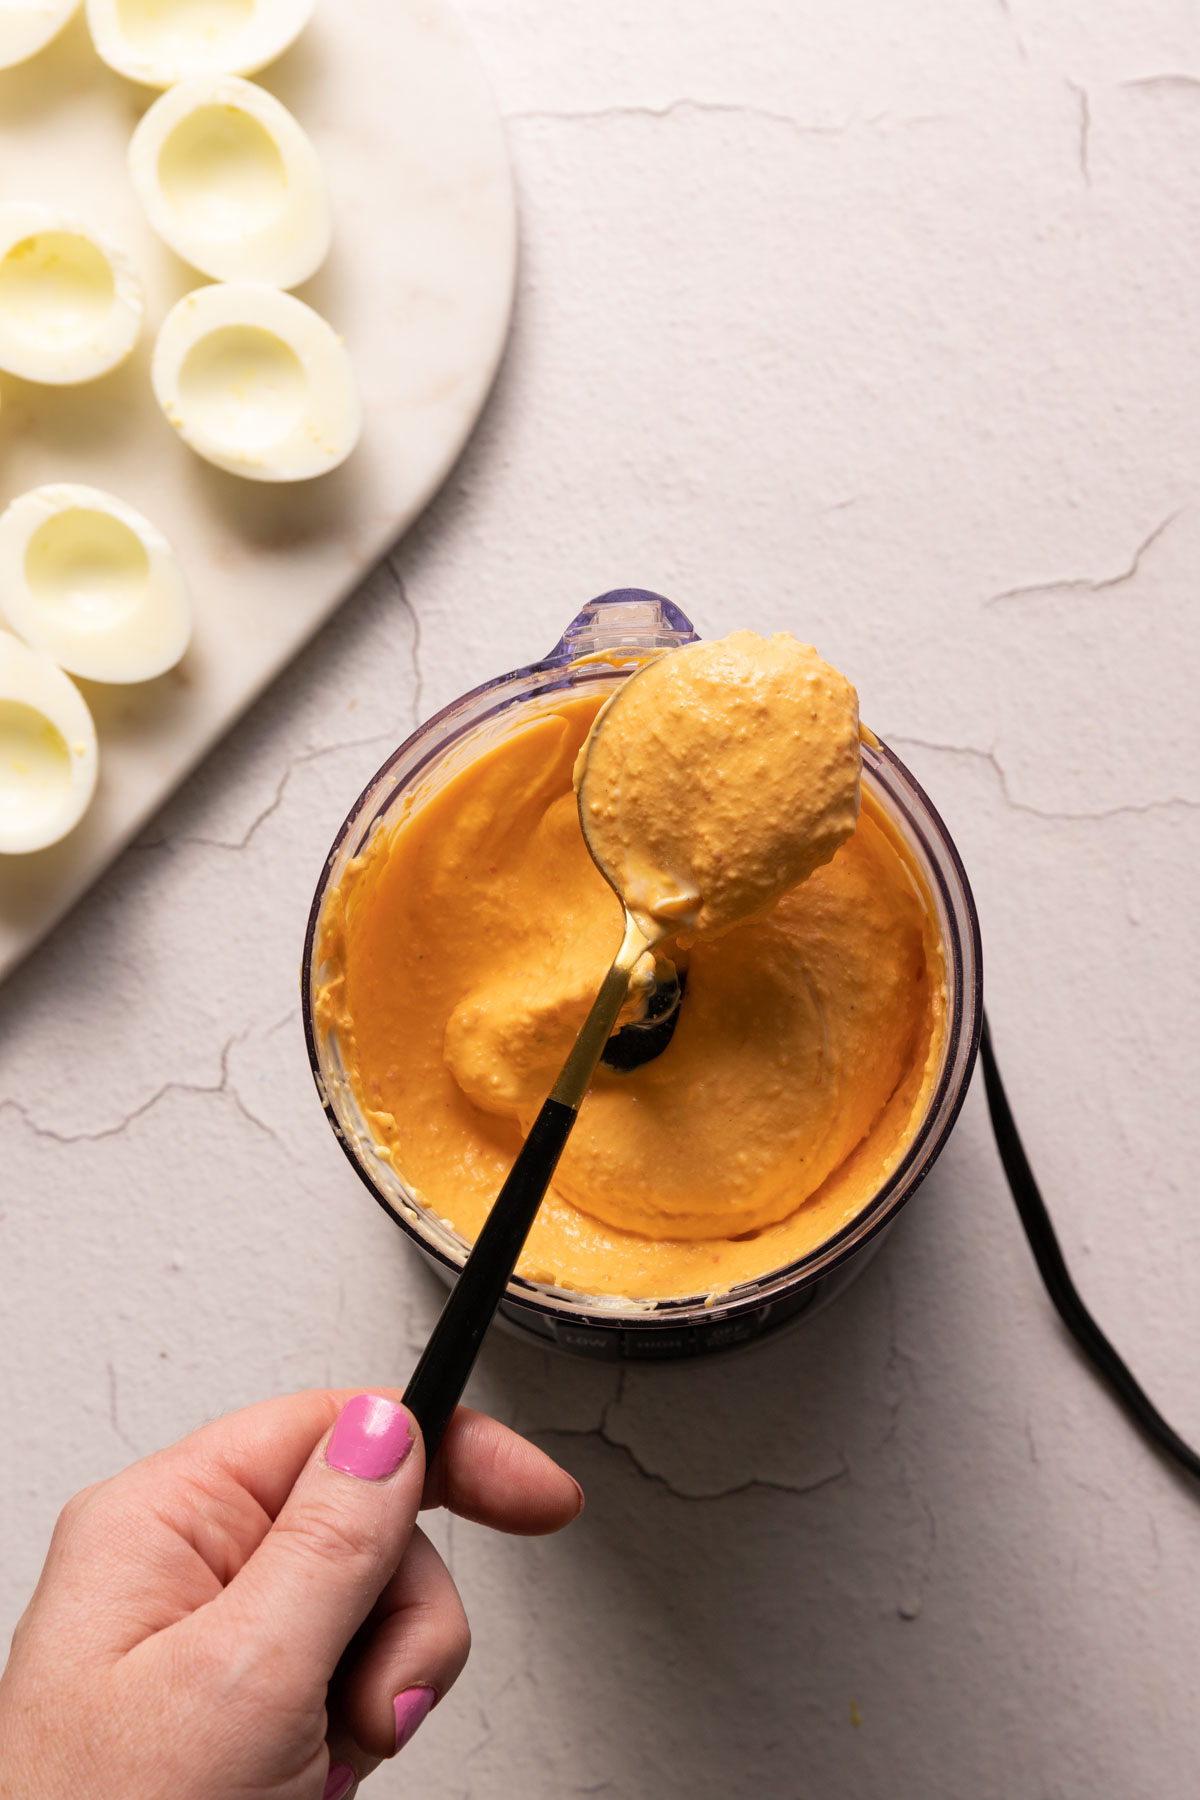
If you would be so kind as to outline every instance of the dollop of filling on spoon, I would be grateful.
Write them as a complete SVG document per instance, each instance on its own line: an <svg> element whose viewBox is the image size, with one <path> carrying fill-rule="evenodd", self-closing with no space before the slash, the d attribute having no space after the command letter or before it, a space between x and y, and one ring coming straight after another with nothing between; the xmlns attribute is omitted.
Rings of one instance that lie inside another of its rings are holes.
<svg viewBox="0 0 1200 1800"><path fill-rule="evenodd" d="M621 686L598 716L575 769L581 820L592 853L651 941L670 933L711 936L764 914L837 852L854 831L859 811L861 759L857 693L845 677L791 635L738 631L721 640L696 643L658 657Z"/></svg>

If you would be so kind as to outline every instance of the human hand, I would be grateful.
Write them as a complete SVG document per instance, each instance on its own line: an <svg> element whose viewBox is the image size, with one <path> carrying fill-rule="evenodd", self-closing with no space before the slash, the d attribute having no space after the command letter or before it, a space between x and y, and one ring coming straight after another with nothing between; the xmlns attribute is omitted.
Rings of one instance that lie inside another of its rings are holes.
<svg viewBox="0 0 1200 1800"><path fill-rule="evenodd" d="M404 1743L462 1670L470 1646L469 1627L450 1574L415 1522L419 1506L439 1505L503 1531L532 1535L557 1530L575 1518L583 1502L578 1485L543 1453L490 1418L460 1407L427 1476L419 1433L395 1393L311 1392L263 1403L223 1418L73 1498L57 1522L41 1579L17 1630L0 1686L1 1800L344 1800L363 1776Z"/></svg>

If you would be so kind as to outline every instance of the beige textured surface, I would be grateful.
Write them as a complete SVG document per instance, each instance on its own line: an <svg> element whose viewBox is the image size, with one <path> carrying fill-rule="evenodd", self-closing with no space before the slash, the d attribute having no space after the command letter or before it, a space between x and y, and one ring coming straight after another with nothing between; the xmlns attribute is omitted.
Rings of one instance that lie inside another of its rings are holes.
<svg viewBox="0 0 1200 1800"><path fill-rule="evenodd" d="M580 599L627 581L672 594L706 632L794 629L857 680L864 716L914 764L957 836L981 903L993 1028L1017 1112L1085 1294L1170 1418L1199 1439L1195 882L1200 825L1196 756L1200 233L1200 24L1155 0L926 0L685 7L677 0L576 9L537 0L472 0L464 13L509 118L525 238L515 337L481 429L436 507L0 996L0 1257L5 1273L2 1615L13 1619L35 1578L54 1513L66 1494L215 1411L303 1382L404 1377L439 1296L345 1166L310 1089L295 1003L303 917L326 845L358 787L419 714L548 648ZM508 1542L463 1525L439 1528L475 1623L474 1656L456 1691L367 1794L440 1800L654 1796L659 1800L1110 1800L1190 1794L1195 1777L1196 1498L1145 1449L1062 1340L1020 1237L975 1092L936 1171L858 1287L789 1340L721 1365L615 1374L491 1342L473 1396L532 1432L584 1480L589 1510L560 1541Z"/></svg>

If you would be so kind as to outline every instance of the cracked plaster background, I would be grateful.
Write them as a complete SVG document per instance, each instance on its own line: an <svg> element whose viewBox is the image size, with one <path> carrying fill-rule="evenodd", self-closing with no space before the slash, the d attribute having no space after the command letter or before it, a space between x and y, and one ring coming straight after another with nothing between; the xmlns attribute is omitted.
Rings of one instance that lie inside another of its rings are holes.
<svg viewBox="0 0 1200 1800"><path fill-rule="evenodd" d="M441 1294L349 1174L312 1094L298 1021L296 971L307 904L329 840L356 793L398 738L464 688L545 652L582 599L625 581L671 593L708 635L742 624L809 635L859 683L865 717L910 762L952 827L981 905L992 1022L1015 1109L1085 1294L1166 1413L1195 1442L1200 1268L1193 872L1200 843L1194 571L1200 562L1200 19L1181 3L916 0L551 8L540 0L472 0L464 9L507 116L522 205L523 261L512 345L482 426L436 506L0 996L0 1233L6 1293L3 1625L16 1619L65 1496L216 1412L303 1383L404 1380ZM501 1540L456 1521L436 1525L476 1626L474 1658L452 1697L372 1792L455 1800L508 1794L972 1800L1185 1795L1194 1779L1196 1500L1134 1436L1067 1346L1034 1277L974 1091L947 1152L876 1262L835 1306L781 1342L711 1365L613 1373L495 1338L471 1396L539 1439L589 1490L585 1519L549 1544Z"/></svg>

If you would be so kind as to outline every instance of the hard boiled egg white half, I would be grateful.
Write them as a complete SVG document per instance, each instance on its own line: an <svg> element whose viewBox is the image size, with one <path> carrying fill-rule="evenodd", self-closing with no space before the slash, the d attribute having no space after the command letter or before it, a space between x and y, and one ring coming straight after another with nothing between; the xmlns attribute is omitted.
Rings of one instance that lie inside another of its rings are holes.
<svg viewBox="0 0 1200 1800"><path fill-rule="evenodd" d="M128 153L133 183L152 226L174 252L197 269L219 280L250 279L289 289L310 277L326 258L331 236L330 204L323 172L311 141L290 112L266 90L236 77L207 77L178 84L156 100L135 130Z"/></svg>
<svg viewBox="0 0 1200 1800"><path fill-rule="evenodd" d="M158 676L178 662L189 641L192 612L183 576L171 547L151 522L115 496L84 485L62 484L39 487L17 498L0 517L0 617L28 643L77 676L108 683L140 682Z"/></svg>
<svg viewBox="0 0 1200 1800"><path fill-rule="evenodd" d="M102 60L119 73L152 87L165 87L197 76L252 73L277 58L295 39L311 17L315 0L87 0L87 19L95 47Z"/></svg>
<svg viewBox="0 0 1200 1800"><path fill-rule="evenodd" d="M266 285L242 282L205 286L183 297L168 314L158 334L152 365L153 391L166 416L192 450L221 468L250 479L275 482L308 479L332 470L348 456L357 441L362 418L351 365L342 340L318 313L293 296Z"/></svg>
<svg viewBox="0 0 1200 1800"><path fill-rule="evenodd" d="M95 791L98 762L96 732L89 709L73 683L49 657L0 630L0 854L23 854L43 849L65 836L79 822Z"/></svg>
<svg viewBox="0 0 1200 1800"><path fill-rule="evenodd" d="M35 54L55 37L78 7L79 0L0 0L0 69L19 64Z"/></svg>
<svg viewBox="0 0 1200 1800"><path fill-rule="evenodd" d="M86 382L106 373L126 358L140 333L144 299L137 274L125 252L105 234L73 215L33 203L0 204L0 368L31 381L54 385Z"/></svg>

